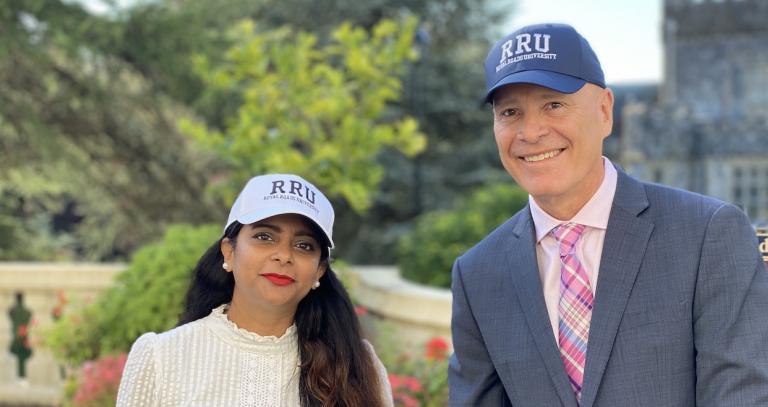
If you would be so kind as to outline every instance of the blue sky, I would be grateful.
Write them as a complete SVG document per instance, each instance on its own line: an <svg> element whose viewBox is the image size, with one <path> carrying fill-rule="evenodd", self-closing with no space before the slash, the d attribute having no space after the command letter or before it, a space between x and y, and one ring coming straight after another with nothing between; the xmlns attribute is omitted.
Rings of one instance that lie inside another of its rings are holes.
<svg viewBox="0 0 768 407"><path fill-rule="evenodd" d="M661 0L518 0L517 7L506 29L509 33L521 26L534 23L549 22L567 23L575 27L590 43L600 59L608 84L657 82L661 81L662 61L661 22Z"/></svg>

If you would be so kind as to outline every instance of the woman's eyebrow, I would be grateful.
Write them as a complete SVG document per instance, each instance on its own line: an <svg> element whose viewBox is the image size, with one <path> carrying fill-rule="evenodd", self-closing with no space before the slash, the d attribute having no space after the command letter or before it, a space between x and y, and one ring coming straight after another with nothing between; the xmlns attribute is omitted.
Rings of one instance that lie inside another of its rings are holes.
<svg viewBox="0 0 768 407"><path fill-rule="evenodd" d="M278 225L262 222L257 222L250 225L251 229L256 229L254 228L262 227L274 230L274 231L281 232L282 230Z"/></svg>
<svg viewBox="0 0 768 407"><path fill-rule="evenodd" d="M279 233L282 232L282 228L277 225L269 223L263 222L257 222L250 225L251 229L262 227L270 229L275 231ZM311 230L307 229L299 229L294 235L304 237L309 237L315 240L318 240L315 235Z"/></svg>

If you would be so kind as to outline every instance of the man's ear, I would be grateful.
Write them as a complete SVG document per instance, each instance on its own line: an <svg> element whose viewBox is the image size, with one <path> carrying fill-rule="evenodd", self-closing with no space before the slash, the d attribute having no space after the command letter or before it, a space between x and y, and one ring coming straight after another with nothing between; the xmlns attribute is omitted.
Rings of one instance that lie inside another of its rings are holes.
<svg viewBox="0 0 768 407"><path fill-rule="evenodd" d="M604 130L603 133L603 138L607 137L611 134L613 125L613 118L614 96L613 92L610 88L606 88L601 92L600 101L600 105L601 123Z"/></svg>
<svg viewBox="0 0 768 407"><path fill-rule="evenodd" d="M227 271L231 271L233 264L233 256L234 248L232 243L230 239L225 237L221 240L220 245L220 250L223 256L224 262L228 263L230 267Z"/></svg>

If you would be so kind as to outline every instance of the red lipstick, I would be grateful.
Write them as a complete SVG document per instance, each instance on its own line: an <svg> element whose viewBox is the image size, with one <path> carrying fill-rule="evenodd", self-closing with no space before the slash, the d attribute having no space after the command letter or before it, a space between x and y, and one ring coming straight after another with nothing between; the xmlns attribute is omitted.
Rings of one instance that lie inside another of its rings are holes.
<svg viewBox="0 0 768 407"><path fill-rule="evenodd" d="M272 273L262 274L262 276L271 282L276 285L283 286L293 283L295 280L292 278L284 275Z"/></svg>

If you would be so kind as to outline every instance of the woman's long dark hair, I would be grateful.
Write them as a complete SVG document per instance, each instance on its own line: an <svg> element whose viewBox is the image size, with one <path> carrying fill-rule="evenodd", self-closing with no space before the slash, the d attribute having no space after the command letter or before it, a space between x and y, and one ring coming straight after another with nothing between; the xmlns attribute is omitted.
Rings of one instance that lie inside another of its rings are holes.
<svg viewBox="0 0 768 407"><path fill-rule="evenodd" d="M382 406L382 385L372 355L363 343L360 325L348 294L329 265L329 254L326 248L322 253L320 262L326 264L326 272L320 279L320 286L307 294L298 305L295 317L301 364L299 382L299 391L302 407L341 406L345 407L368 406ZM233 245L243 225L235 221L225 232L223 237L215 242L200 259L194 270L191 285L186 295L185 308L177 325L181 325L207 316L213 308L231 301L235 283L233 274L223 270L222 265L224 259L219 246L224 238L229 238ZM324 249L329 246L323 233L310 221L314 235Z"/></svg>

